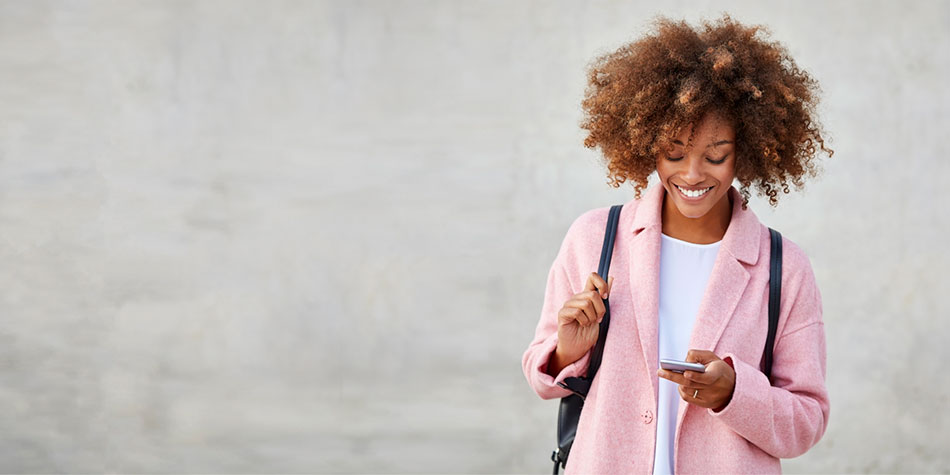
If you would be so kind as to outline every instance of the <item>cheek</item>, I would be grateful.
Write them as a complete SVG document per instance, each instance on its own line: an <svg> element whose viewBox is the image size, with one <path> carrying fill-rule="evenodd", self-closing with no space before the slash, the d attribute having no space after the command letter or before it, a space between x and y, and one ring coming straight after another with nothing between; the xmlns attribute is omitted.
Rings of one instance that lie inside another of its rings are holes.
<svg viewBox="0 0 950 475"><path fill-rule="evenodd" d="M727 169L723 169L719 170L715 173L717 180L723 183L731 183L735 176L734 161L733 166Z"/></svg>

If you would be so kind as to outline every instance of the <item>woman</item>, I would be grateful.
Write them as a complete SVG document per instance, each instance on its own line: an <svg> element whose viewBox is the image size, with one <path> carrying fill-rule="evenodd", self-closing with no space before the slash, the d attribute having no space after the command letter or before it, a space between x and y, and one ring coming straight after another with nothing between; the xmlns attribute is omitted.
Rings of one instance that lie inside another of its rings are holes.
<svg viewBox="0 0 950 475"><path fill-rule="evenodd" d="M770 237L768 229L747 206L750 186L756 185L775 207L779 188L787 194L789 182L801 188L804 175L816 175L813 159L820 150L829 154L814 116L818 88L814 80L796 66L782 46L756 36L763 28L740 25L726 15L715 23L704 22L702 29L660 18L654 33L597 60L589 72L589 91L584 101L586 146L601 148L614 188L629 179L635 182L635 197L622 207L608 281L596 274L609 206L585 212L571 224L549 273L544 304L534 338L522 357L526 380L543 400L569 396L570 391L557 385L567 377L585 375L605 309L602 299L610 297L611 320L600 368L588 393L566 469L567 473L700 473L781 472L780 458L798 457L819 441L827 426L830 405L825 385L825 345L821 299L808 257L795 243L783 237L782 294L770 382L761 369L767 331ZM672 373L659 368L660 357L702 363L706 372ZM641 194L654 170L660 182Z"/></svg>

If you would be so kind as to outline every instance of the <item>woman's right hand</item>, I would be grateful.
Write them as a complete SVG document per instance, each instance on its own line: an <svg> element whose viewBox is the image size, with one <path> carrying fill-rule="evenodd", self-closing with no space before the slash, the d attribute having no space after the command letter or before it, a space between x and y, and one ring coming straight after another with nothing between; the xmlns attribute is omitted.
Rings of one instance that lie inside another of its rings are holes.
<svg viewBox="0 0 950 475"><path fill-rule="evenodd" d="M580 359L591 348L596 344L599 334L599 324L606 312L606 308L602 299L608 298L613 279L612 275L608 278L609 282L605 282L596 272L592 272L588 278L582 291L572 296L563 306L558 313L558 341L555 353L560 367L570 364Z"/></svg>

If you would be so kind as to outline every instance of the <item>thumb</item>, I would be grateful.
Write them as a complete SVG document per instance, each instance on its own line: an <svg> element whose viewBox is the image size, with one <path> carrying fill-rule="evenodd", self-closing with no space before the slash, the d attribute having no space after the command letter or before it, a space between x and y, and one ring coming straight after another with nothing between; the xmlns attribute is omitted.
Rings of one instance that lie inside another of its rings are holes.
<svg viewBox="0 0 950 475"><path fill-rule="evenodd" d="M608 279L608 289L607 293L609 297L612 288L612 284L614 280L614 277L612 276L611 275Z"/></svg>
<svg viewBox="0 0 950 475"><path fill-rule="evenodd" d="M687 354L686 361L700 363L706 365L712 362L716 361L720 359L715 353L706 350L690 349Z"/></svg>

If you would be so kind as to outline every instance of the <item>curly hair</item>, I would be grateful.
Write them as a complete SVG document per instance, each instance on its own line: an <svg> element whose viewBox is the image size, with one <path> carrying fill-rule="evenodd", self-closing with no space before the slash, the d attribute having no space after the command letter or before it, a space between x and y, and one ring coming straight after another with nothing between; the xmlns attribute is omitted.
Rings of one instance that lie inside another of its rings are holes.
<svg viewBox="0 0 950 475"><path fill-rule="evenodd" d="M627 180L633 181L637 199L654 169L659 152L668 149L679 131L690 124L697 123L707 112L718 111L734 125L736 136L735 177L739 181L744 210L749 202L749 187L755 185L760 196L767 195L771 206L776 207L779 188L788 195L790 182L800 189L805 175L816 176L818 172L814 160L820 148L831 157L834 152L827 147L814 113L820 88L815 80L797 66L783 45L757 37L757 33L770 31L761 25L745 26L724 15L714 23L703 21L702 29L694 29L684 21L674 21L661 16L654 19L655 32L592 61L587 72L588 82L582 106L585 115L580 127L588 131L584 144L587 148L600 147L608 170L608 184L615 188Z"/></svg>

